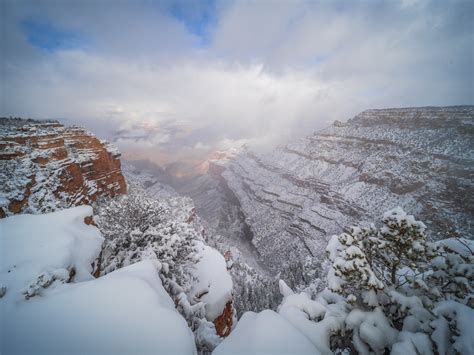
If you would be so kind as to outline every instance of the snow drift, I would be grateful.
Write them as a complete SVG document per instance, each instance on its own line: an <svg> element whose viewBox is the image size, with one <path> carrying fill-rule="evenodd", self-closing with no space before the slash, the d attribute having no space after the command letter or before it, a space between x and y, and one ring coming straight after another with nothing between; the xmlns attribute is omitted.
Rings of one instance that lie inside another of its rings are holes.
<svg viewBox="0 0 474 355"><path fill-rule="evenodd" d="M113 272L98 279L93 279L91 264L99 254L102 238L97 228L84 224L84 217L92 214L92 209L86 205L50 214L37 216L27 215L16 216L0 221L0 235L1 249L9 252L3 254L0 266L1 283L6 292L0 300L1 314L1 332L0 353L5 354L98 354L141 353L192 354L196 353L193 335L185 321L175 309L173 302L164 289L155 267L151 261L144 261Z"/></svg>

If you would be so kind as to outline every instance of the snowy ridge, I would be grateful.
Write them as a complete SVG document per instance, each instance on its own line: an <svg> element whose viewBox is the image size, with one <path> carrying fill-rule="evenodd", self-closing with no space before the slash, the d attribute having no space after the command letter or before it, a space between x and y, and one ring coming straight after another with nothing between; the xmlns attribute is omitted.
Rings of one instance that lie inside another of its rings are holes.
<svg viewBox="0 0 474 355"><path fill-rule="evenodd" d="M472 222L473 201L469 197L473 187L474 163L474 106L372 110L364 111L346 123L336 122L331 126L268 154L258 154L248 151L242 153L218 172L239 202L243 215L253 234L252 242L268 266L277 268L283 260L311 255L320 258L329 235L340 233L346 226L376 220L383 211L399 206L416 215L427 223L431 238L438 239L457 234L473 237L474 233Z"/></svg>

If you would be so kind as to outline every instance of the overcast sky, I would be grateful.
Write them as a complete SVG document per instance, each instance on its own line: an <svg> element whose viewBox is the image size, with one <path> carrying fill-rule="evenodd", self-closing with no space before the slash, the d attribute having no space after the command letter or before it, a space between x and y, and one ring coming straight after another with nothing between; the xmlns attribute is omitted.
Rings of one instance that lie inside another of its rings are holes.
<svg viewBox="0 0 474 355"><path fill-rule="evenodd" d="M369 1L153 1L114 1L110 0L54 1L0 0L1 94L0 115L60 119L85 126L100 136L119 139L116 143L125 151L175 151L177 146L184 154L221 148L245 141L267 143L279 142L290 136L304 135L336 119L344 120L367 108L473 104L474 1Z"/></svg>

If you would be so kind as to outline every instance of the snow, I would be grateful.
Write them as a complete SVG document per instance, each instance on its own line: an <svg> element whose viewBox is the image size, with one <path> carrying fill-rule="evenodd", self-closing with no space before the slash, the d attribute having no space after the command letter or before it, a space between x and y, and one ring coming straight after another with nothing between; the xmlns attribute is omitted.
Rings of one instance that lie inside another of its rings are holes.
<svg viewBox="0 0 474 355"><path fill-rule="evenodd" d="M337 332L343 330L343 323L346 311L337 304L329 305L326 299L322 296L316 301L311 299L308 294L303 292L299 293L294 293L284 282L280 280L280 288L284 297L281 304L278 308L278 313L282 316L307 338L312 342L318 353L327 354L333 353L330 348L329 339L332 334Z"/></svg>
<svg viewBox="0 0 474 355"><path fill-rule="evenodd" d="M303 292L297 294L281 279L279 283L280 292L284 296L277 313L267 310L257 313L245 312L233 332L216 349L214 354L304 354L308 353L317 354L332 354L329 342L330 336L344 330L344 320L347 313L341 297L328 291L320 293L318 300L312 300L309 295Z"/></svg>
<svg viewBox="0 0 474 355"><path fill-rule="evenodd" d="M404 312L408 309L409 310L415 310L420 308L424 308L422 302L419 297L415 296L405 296L398 292L393 290L391 290L390 292L389 290L389 295L393 301L399 304L400 305L400 309L403 313Z"/></svg>
<svg viewBox="0 0 474 355"><path fill-rule="evenodd" d="M207 354L205 351L210 352L218 346L223 340L220 336L216 334L216 330L214 324L206 320L198 319L197 318L198 326L195 332L196 344L198 344L198 349L203 350Z"/></svg>
<svg viewBox="0 0 474 355"><path fill-rule="evenodd" d="M433 354L431 343L429 338L427 334L421 333L413 333L403 331L399 333L398 342L394 344L392 348L391 355L403 355L410 354L429 355Z"/></svg>
<svg viewBox="0 0 474 355"><path fill-rule="evenodd" d="M205 303L206 315L206 319L212 321L222 314L225 307L226 303L232 300L232 293L233 285L231 277L227 270L226 262L223 256L215 249L201 243L202 247L200 254L201 258L195 266L193 272L197 279L197 282L193 284L192 295L198 295L207 292L198 299Z"/></svg>
<svg viewBox="0 0 474 355"><path fill-rule="evenodd" d="M293 290L282 280L279 280L279 288L280 294L284 297L290 296L294 294Z"/></svg>
<svg viewBox="0 0 474 355"><path fill-rule="evenodd" d="M373 312L365 312L356 308L346 317L346 325L348 329L353 329L353 342L355 347L358 352L363 353L367 353L367 346L377 353L383 353L384 349L394 343L398 336L398 331L391 327L381 308L377 307Z"/></svg>
<svg viewBox="0 0 474 355"><path fill-rule="evenodd" d="M439 246L446 247L452 250L461 255L466 256L472 255L474 251L474 240L472 240L464 238L446 238L448 239L441 240L436 242L436 245Z"/></svg>
<svg viewBox="0 0 474 355"><path fill-rule="evenodd" d="M457 335L453 347L461 354L474 354L474 339L472 335L474 334L474 310L467 306L454 301L443 301L438 304L434 311L434 313L450 320L454 320L455 321L458 334ZM436 339L438 344L443 343L443 338L440 333L436 333Z"/></svg>
<svg viewBox="0 0 474 355"><path fill-rule="evenodd" d="M423 231L427 228L426 227L422 222L416 221L413 215L407 215L407 213L399 206L396 207L388 211L383 214L383 219L391 219L397 223L397 224L401 224L403 221L409 227L413 225L419 225L422 227L422 231Z"/></svg>
<svg viewBox="0 0 474 355"><path fill-rule="evenodd" d="M230 335L214 350L213 355L238 354L318 354L319 352L306 337L281 316L275 312L270 310L266 310L259 313L249 312L244 313L236 327Z"/></svg>
<svg viewBox="0 0 474 355"><path fill-rule="evenodd" d="M173 302L164 289L154 264L149 260L134 264L97 279L93 279L91 264L99 254L102 241L98 228L84 224L84 217L92 214L92 209L86 205L44 215L20 215L0 220L0 237L2 256L0 267L2 287L6 287L6 293L0 300L1 316L0 337L0 353L5 354L139 354L196 354L194 337L185 320L176 310ZM73 267L77 274L70 280L70 271ZM31 292L24 294L26 288Z"/></svg>
<svg viewBox="0 0 474 355"><path fill-rule="evenodd" d="M91 265L99 254L103 239L97 228L84 224L84 217L92 215L92 208L88 206L80 206L58 212L41 215L19 215L0 220L0 248L3 252L0 267L0 275L2 282L2 286L7 287L6 298L19 297L19 293L23 292L40 274L57 274L69 270L74 269L76 273L74 277L75 281L92 280L92 269Z"/></svg>
<svg viewBox="0 0 474 355"><path fill-rule="evenodd" d="M13 308L5 313L2 324L3 339L2 350L5 354L115 354L119 353L128 354L136 353L143 354L161 353L166 354L195 354L194 338L184 319L177 313L171 300L164 290L152 261L144 261L113 272L96 280L63 286L51 292L45 297L40 297L27 301L20 302Z"/></svg>
<svg viewBox="0 0 474 355"><path fill-rule="evenodd" d="M309 295L303 292L296 294L289 288L283 280L279 281L281 295L284 297L279 308L279 313L286 308L292 308L297 309L301 311L305 314L306 319L310 319L313 320L323 316L326 312L326 308L318 302L310 299Z"/></svg>

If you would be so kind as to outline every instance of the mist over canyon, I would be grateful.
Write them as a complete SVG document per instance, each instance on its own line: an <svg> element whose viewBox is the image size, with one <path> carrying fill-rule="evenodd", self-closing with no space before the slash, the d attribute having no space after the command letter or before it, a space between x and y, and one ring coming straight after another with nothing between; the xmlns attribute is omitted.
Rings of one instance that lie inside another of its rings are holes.
<svg viewBox="0 0 474 355"><path fill-rule="evenodd" d="M181 194L192 197L200 215L223 235L237 232L230 227L241 223L237 238L250 240L267 267L281 268L282 260L299 260L308 256L322 258L323 245L331 235L342 232L345 227L364 221L370 223L383 211L398 206L411 211L424 220L429 227L433 240L446 235L472 235L473 202L470 193L473 188L473 128L474 106L454 107L439 107L367 110L345 122L337 121L326 128L317 130L311 135L263 153L244 147L216 153L205 162L193 165L175 163L164 169L144 161L128 161L136 173L145 172L153 177L151 181L172 187Z"/></svg>

